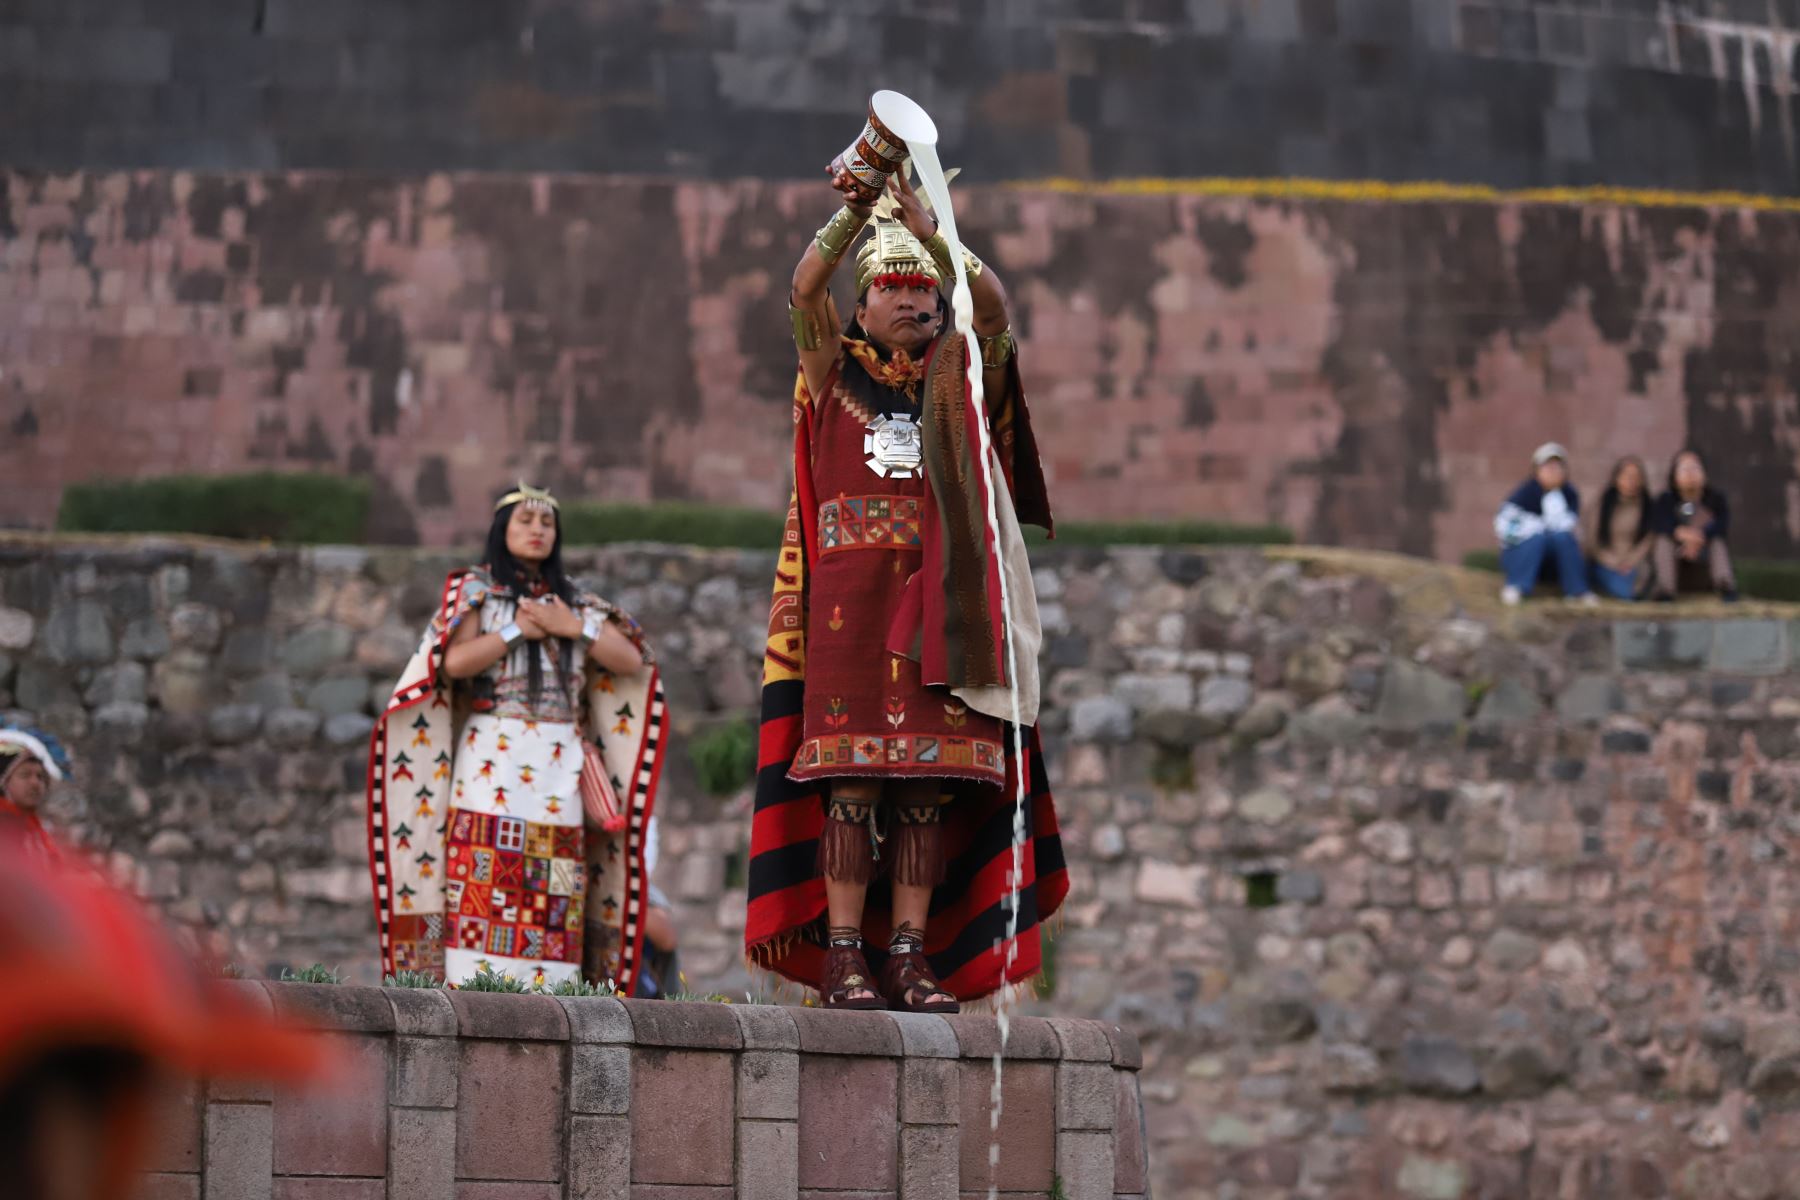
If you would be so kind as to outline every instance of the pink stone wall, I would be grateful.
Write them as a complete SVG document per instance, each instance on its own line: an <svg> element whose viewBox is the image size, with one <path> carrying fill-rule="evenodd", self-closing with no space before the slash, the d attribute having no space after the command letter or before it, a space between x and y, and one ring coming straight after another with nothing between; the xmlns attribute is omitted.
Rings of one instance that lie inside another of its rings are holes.
<svg viewBox="0 0 1800 1200"><path fill-rule="evenodd" d="M46 527L69 481L185 470L315 469L372 475L380 498L372 537L439 544L472 537L496 488L524 474L578 496L778 506L785 501L791 355L783 303L790 265L832 204L818 185L744 180L719 185L621 177L301 173L248 175L151 172L0 176L0 524ZM1553 437L1572 446L1578 482L1596 490L1616 455L1642 453L1656 474L1685 440L1705 448L1740 510L1739 551L1768 557L1800 551L1800 366L1792 353L1800 226L1793 215L1727 210L1315 202L1066 193L972 186L960 190L968 238L1008 282L1055 501L1065 520L1170 517L1285 523L1306 539L1449 556L1489 543L1489 515L1537 442Z"/></svg>
<svg viewBox="0 0 1800 1200"><path fill-rule="evenodd" d="M158 1147L137 1200L446 1200L727 1200L829 1195L939 1200L986 1194L989 1185L987 1083L992 1077L993 1019L894 1014L842 1014L806 1009L246 982L246 992L292 1021L332 1032L344 1070L330 1088L305 1092L217 1085L173 1091L161 1107ZM1095 1022L1024 1017L1014 1023L998 1186L1008 1200L1048 1200L1059 1176L1064 1200L1139 1200L1146 1188L1136 1075L1142 1060L1132 1035Z"/></svg>

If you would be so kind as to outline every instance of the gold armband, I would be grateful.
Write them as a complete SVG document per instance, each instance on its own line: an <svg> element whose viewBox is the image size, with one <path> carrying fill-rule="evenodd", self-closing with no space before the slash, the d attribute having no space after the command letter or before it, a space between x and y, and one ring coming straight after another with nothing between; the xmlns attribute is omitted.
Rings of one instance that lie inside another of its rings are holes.
<svg viewBox="0 0 1800 1200"><path fill-rule="evenodd" d="M948 241L940 230L922 244L939 267L944 286L952 285L955 273ZM967 278L972 281L979 276L983 268L982 261L965 247L964 252L964 267Z"/></svg>
<svg viewBox="0 0 1800 1200"><path fill-rule="evenodd" d="M790 304L790 311L794 340L798 349L802 351L813 351L819 349L823 341L823 331L816 312Z"/></svg>
<svg viewBox="0 0 1800 1200"><path fill-rule="evenodd" d="M1010 327L993 335L978 338L983 366L987 368L997 368L1005 365L1012 357L1016 348Z"/></svg>
<svg viewBox="0 0 1800 1200"><path fill-rule="evenodd" d="M838 211L816 234L815 243L822 257L828 262L834 265L844 257L856 237L870 219L847 206Z"/></svg>

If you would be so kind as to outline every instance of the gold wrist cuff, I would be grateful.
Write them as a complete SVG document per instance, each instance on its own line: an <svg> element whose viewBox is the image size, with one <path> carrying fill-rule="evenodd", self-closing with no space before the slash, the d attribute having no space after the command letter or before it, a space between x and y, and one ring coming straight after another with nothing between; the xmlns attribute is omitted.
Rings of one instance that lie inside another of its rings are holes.
<svg viewBox="0 0 1800 1200"><path fill-rule="evenodd" d="M994 335L978 338L983 365L987 368L999 368L1012 358L1016 348L1010 327Z"/></svg>
<svg viewBox="0 0 1800 1200"><path fill-rule="evenodd" d="M952 286L955 273L947 238L939 231L922 244L940 269L944 286ZM972 281L979 276L983 268L982 261L965 247L964 252L964 267L967 278Z"/></svg>
<svg viewBox="0 0 1800 1200"><path fill-rule="evenodd" d="M823 331L816 312L790 304L790 314L794 340L799 350L810 351L819 349L823 341Z"/></svg>
<svg viewBox="0 0 1800 1200"><path fill-rule="evenodd" d="M856 237L867 223L868 217L859 214L847 206L838 211L816 234L815 243L822 257L834 265L844 257Z"/></svg>

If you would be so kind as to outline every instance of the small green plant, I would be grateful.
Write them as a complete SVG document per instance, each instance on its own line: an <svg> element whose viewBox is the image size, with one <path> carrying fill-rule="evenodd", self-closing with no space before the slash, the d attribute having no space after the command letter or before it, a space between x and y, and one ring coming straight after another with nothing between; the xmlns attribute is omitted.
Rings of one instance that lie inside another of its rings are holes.
<svg viewBox="0 0 1800 1200"><path fill-rule="evenodd" d="M321 963L315 963L298 971L284 968L279 978L279 982L338 985L343 982L341 975L334 969L328 968Z"/></svg>
<svg viewBox="0 0 1800 1200"><path fill-rule="evenodd" d="M1060 1174L1054 1174L1052 1180L1049 1196L1050 1200L1068 1200L1068 1195L1064 1181Z"/></svg>
<svg viewBox="0 0 1800 1200"><path fill-rule="evenodd" d="M430 989L445 987L443 982L427 972L404 970L393 974L385 975L383 979L383 987Z"/></svg>
<svg viewBox="0 0 1800 1200"><path fill-rule="evenodd" d="M108 533L180 533L304 544L361 542L365 537L371 494L368 481L315 473L264 472L235 475L171 475L141 480L85 482L66 487L57 517L57 529L69 532Z"/></svg>
<svg viewBox="0 0 1800 1200"><path fill-rule="evenodd" d="M612 997L618 994L611 981L599 985L593 984L582 978L563 980L550 989L546 994L561 997Z"/></svg>
<svg viewBox="0 0 1800 1200"><path fill-rule="evenodd" d="M1191 748L1181 748L1158 746L1149 768L1150 780L1159 788L1165 791L1176 792L1187 791L1194 787L1196 779Z"/></svg>
<svg viewBox="0 0 1800 1200"><path fill-rule="evenodd" d="M754 782L756 771L757 733L748 721L736 720L715 727L689 740L689 749L701 786L710 796L723 797L734 795Z"/></svg>
<svg viewBox="0 0 1800 1200"><path fill-rule="evenodd" d="M459 985L460 990L478 992L524 994L533 991L533 987L509 975L495 971L491 965L483 964L470 978Z"/></svg>
<svg viewBox="0 0 1800 1200"><path fill-rule="evenodd" d="M1037 993L1039 997L1047 999L1055 995L1058 982L1058 949L1056 933L1051 927L1045 926L1042 931L1040 972L1038 978Z"/></svg>

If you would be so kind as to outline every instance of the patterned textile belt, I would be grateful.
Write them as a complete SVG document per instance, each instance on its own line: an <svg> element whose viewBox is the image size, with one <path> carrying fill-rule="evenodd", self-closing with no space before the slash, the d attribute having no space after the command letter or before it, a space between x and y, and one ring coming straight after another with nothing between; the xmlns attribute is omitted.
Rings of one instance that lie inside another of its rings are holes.
<svg viewBox="0 0 1800 1200"><path fill-rule="evenodd" d="M843 550L920 549L920 501L917 497L889 496L840 497L821 503L818 522L821 558Z"/></svg>

